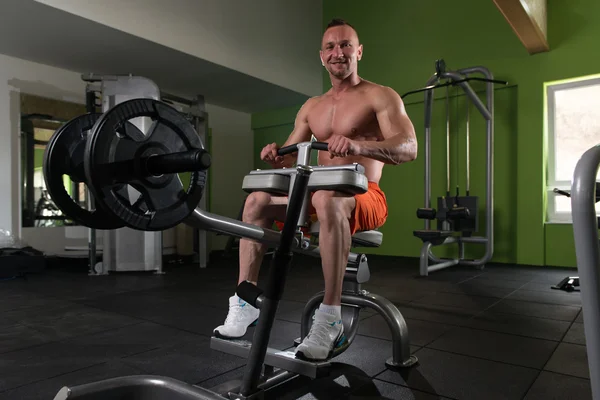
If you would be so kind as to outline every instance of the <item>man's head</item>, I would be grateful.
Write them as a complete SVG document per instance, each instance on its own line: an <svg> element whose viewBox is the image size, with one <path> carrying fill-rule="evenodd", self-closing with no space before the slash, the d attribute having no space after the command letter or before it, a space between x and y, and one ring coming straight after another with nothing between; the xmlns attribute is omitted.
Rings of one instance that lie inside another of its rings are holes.
<svg viewBox="0 0 600 400"><path fill-rule="evenodd" d="M342 19L333 19L328 25L323 35L320 53L322 63L331 75L341 79L345 78L353 73L357 71L357 63L362 57L363 48L359 41L357 32L350 24Z"/></svg>

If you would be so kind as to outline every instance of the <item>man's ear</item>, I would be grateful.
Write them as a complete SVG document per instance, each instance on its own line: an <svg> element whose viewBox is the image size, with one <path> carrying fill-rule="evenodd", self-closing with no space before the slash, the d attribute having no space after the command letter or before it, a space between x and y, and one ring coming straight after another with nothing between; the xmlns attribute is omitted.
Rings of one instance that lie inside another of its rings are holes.
<svg viewBox="0 0 600 400"><path fill-rule="evenodd" d="M323 56L323 52L321 51L319 51L319 54L320 60L323 66L324 66Z"/></svg>
<svg viewBox="0 0 600 400"><path fill-rule="evenodd" d="M363 45L361 44L358 49L357 55L357 59L359 62L362 58L363 54Z"/></svg>

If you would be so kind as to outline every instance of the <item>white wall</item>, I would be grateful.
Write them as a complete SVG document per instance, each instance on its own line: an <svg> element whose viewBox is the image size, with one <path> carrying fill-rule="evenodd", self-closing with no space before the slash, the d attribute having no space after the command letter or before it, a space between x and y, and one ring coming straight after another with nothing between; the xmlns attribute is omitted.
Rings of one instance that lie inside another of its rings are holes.
<svg viewBox="0 0 600 400"><path fill-rule="evenodd" d="M185 0L164 1L160 0L35 0L37 1L131 34L227 67L310 96L322 93L321 66L318 53L322 28L322 0L257 0L253 1Z"/></svg>
<svg viewBox="0 0 600 400"><path fill-rule="evenodd" d="M206 109L209 115L209 125L212 131L211 153L212 161L210 176L211 182L211 212L232 218L237 218L239 210L246 195L241 189L244 176L253 169L254 151L254 137L251 127L251 115L249 114L207 104ZM209 249L214 250L224 249L229 237L209 234Z"/></svg>
<svg viewBox="0 0 600 400"><path fill-rule="evenodd" d="M19 143L20 123L20 92L66 101L84 103L85 84L80 78L80 74L55 68L10 57L0 54L0 189L0 229L8 229L12 232L19 232L21 228L20 215L21 210L20 203L21 198L19 169L20 153Z"/></svg>

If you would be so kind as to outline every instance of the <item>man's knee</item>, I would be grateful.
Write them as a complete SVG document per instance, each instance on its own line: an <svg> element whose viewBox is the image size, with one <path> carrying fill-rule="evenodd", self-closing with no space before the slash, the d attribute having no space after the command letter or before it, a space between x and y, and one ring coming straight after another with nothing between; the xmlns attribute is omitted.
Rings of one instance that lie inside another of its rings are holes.
<svg viewBox="0 0 600 400"><path fill-rule="evenodd" d="M312 204L316 211L318 219L322 222L329 220L332 222L350 218L352 209L354 204L354 198L335 191L316 191L312 198Z"/></svg>
<svg viewBox="0 0 600 400"><path fill-rule="evenodd" d="M267 207L271 202L271 195L265 192L252 192L246 199L244 206L243 216L243 220L254 220L265 216L265 211Z"/></svg>

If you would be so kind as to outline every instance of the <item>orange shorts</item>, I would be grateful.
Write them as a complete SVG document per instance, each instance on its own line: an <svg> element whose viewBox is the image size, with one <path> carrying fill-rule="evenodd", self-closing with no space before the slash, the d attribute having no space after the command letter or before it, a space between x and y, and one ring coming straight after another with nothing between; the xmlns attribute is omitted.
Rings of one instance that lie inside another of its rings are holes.
<svg viewBox="0 0 600 400"><path fill-rule="evenodd" d="M388 210L386 196L377 183L373 182L368 182L368 189L366 193L355 195L356 205L352 213L350 220L350 224L351 236L358 231L374 230L382 226L386 221L388 214ZM316 209L311 205L308 212L312 221L316 221ZM283 228L283 223L279 221L274 221L280 230Z"/></svg>

